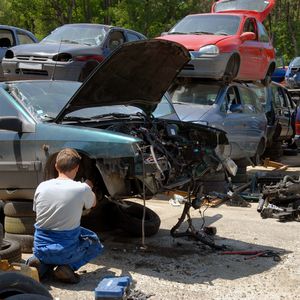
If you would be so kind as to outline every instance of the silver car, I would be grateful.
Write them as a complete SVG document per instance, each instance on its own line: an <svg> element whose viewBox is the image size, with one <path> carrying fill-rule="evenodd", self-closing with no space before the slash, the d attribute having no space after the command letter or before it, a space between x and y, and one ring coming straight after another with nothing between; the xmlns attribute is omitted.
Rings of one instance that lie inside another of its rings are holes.
<svg viewBox="0 0 300 300"><path fill-rule="evenodd" d="M170 92L175 109L181 120L185 121L198 123L218 128L224 130L227 134L229 142L231 146L231 158L236 161L243 159L249 160L251 158L254 163L257 163L259 158L265 149L266 143L266 134L267 120L264 111L256 94L249 88L238 83L226 84L222 82L197 79L198 78L178 78L171 87Z"/></svg>
<svg viewBox="0 0 300 300"><path fill-rule="evenodd" d="M145 36L135 31L118 27L98 24L68 24L59 27L37 44L31 44L13 47L7 52L2 62L5 80L43 79L54 79L82 81L88 76L93 69L123 43L146 39Z"/></svg>

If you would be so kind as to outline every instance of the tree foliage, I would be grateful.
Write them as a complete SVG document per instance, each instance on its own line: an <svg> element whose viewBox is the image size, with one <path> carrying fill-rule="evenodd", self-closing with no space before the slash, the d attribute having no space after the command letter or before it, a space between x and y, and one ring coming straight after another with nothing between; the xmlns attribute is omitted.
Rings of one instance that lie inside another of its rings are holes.
<svg viewBox="0 0 300 300"><path fill-rule="evenodd" d="M168 31L179 20L188 14L209 12L215 0L30 0L0 0L0 23L11 25L27 29L35 33L38 38L42 38L47 35L54 29L59 26L68 23L91 23L101 23L121 26L133 29L142 33L149 37L159 36L161 32ZM265 24L273 40L274 45L278 52L288 60L295 56L300 56L300 1L292 0L277 0L275 9Z"/></svg>

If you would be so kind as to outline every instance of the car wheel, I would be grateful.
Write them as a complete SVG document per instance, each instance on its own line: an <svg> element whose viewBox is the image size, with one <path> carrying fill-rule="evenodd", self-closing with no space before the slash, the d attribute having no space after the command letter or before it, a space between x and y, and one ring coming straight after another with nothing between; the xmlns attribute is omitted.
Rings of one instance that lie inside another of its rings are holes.
<svg viewBox="0 0 300 300"><path fill-rule="evenodd" d="M5 216L12 217L35 217L35 213L33 210L33 202L31 201L26 201L28 202L22 201L7 201L5 204L4 208L4 212Z"/></svg>
<svg viewBox="0 0 300 300"><path fill-rule="evenodd" d="M231 56L227 64L223 79L226 82L230 82L238 75L240 64L240 59L238 55L236 54L235 54Z"/></svg>
<svg viewBox="0 0 300 300"><path fill-rule="evenodd" d="M11 240L3 239L2 244L0 247L0 255L1 259L5 259L8 260L9 263L18 262L21 260L21 247L19 243L15 241ZM0 299L2 299L1 296ZM0 281L1 283L1 279Z"/></svg>
<svg viewBox="0 0 300 300"><path fill-rule="evenodd" d="M272 73L274 72L274 68L271 64L271 66L269 66L269 68L264 79L261 80L261 82L264 86L268 87L271 84L272 80Z"/></svg>
<svg viewBox="0 0 300 300"><path fill-rule="evenodd" d="M5 232L17 234L26 234L33 235L34 233L34 228L35 218L31 217L7 217L6 215L4 222L4 226Z"/></svg>
<svg viewBox="0 0 300 300"><path fill-rule="evenodd" d="M11 240L15 241L19 243L21 247L21 252L24 253L32 253L33 244L34 240L34 236L32 235L13 234L11 233L6 232L5 235L5 239Z"/></svg>
<svg viewBox="0 0 300 300"><path fill-rule="evenodd" d="M90 60L86 62L86 63L82 69L79 77L79 81L83 82L92 72L99 64L99 62L95 60Z"/></svg>
<svg viewBox="0 0 300 300"><path fill-rule="evenodd" d="M143 212L144 206L140 204L129 201L122 202L127 206L125 207L120 205L116 205L115 208L116 216L117 214L119 228L128 233L134 237L142 237L142 222ZM145 206L145 215L144 230L145 236L151 236L157 233L159 229L161 221L158 215L152 210Z"/></svg>
<svg viewBox="0 0 300 300"><path fill-rule="evenodd" d="M51 295L45 287L41 284L28 276L15 272L5 272L0 275L0 299L6 299L13 296L23 294L28 294L28 293L36 295L40 295L49 299L53 299ZM30 298L33 299L45 299L43 298ZM18 299L23 299L25 298L16 298Z"/></svg>
<svg viewBox="0 0 300 300"><path fill-rule="evenodd" d="M0 247L1 247L3 239L3 227L1 223L0 224Z"/></svg>

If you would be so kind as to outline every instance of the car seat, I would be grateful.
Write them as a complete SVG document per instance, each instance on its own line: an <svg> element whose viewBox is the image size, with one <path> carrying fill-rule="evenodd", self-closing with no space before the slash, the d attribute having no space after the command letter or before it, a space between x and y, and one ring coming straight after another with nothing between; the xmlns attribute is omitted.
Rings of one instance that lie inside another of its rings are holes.
<svg viewBox="0 0 300 300"><path fill-rule="evenodd" d="M4 38L0 38L0 47L4 47L7 48L11 47L11 42L9 38L5 37Z"/></svg>

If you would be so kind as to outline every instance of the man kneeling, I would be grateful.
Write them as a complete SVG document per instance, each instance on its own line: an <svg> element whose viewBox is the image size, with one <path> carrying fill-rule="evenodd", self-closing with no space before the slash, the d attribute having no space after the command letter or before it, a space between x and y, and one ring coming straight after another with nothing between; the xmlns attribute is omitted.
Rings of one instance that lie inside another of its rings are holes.
<svg viewBox="0 0 300 300"><path fill-rule="evenodd" d="M94 258L102 252L103 246L95 233L80 226L80 221L83 208L90 209L96 205L96 197L92 190L93 185L90 180L86 180L85 183L73 181L78 171L81 158L79 154L73 149L67 148L60 151L57 156L55 165L59 177L42 182L37 188L34 198L33 209L36 213L33 256L26 262L31 266L37 267L41 278L49 269L54 269L54 276L59 280L68 283L78 283L80 279L79 275L74 272Z"/></svg>

